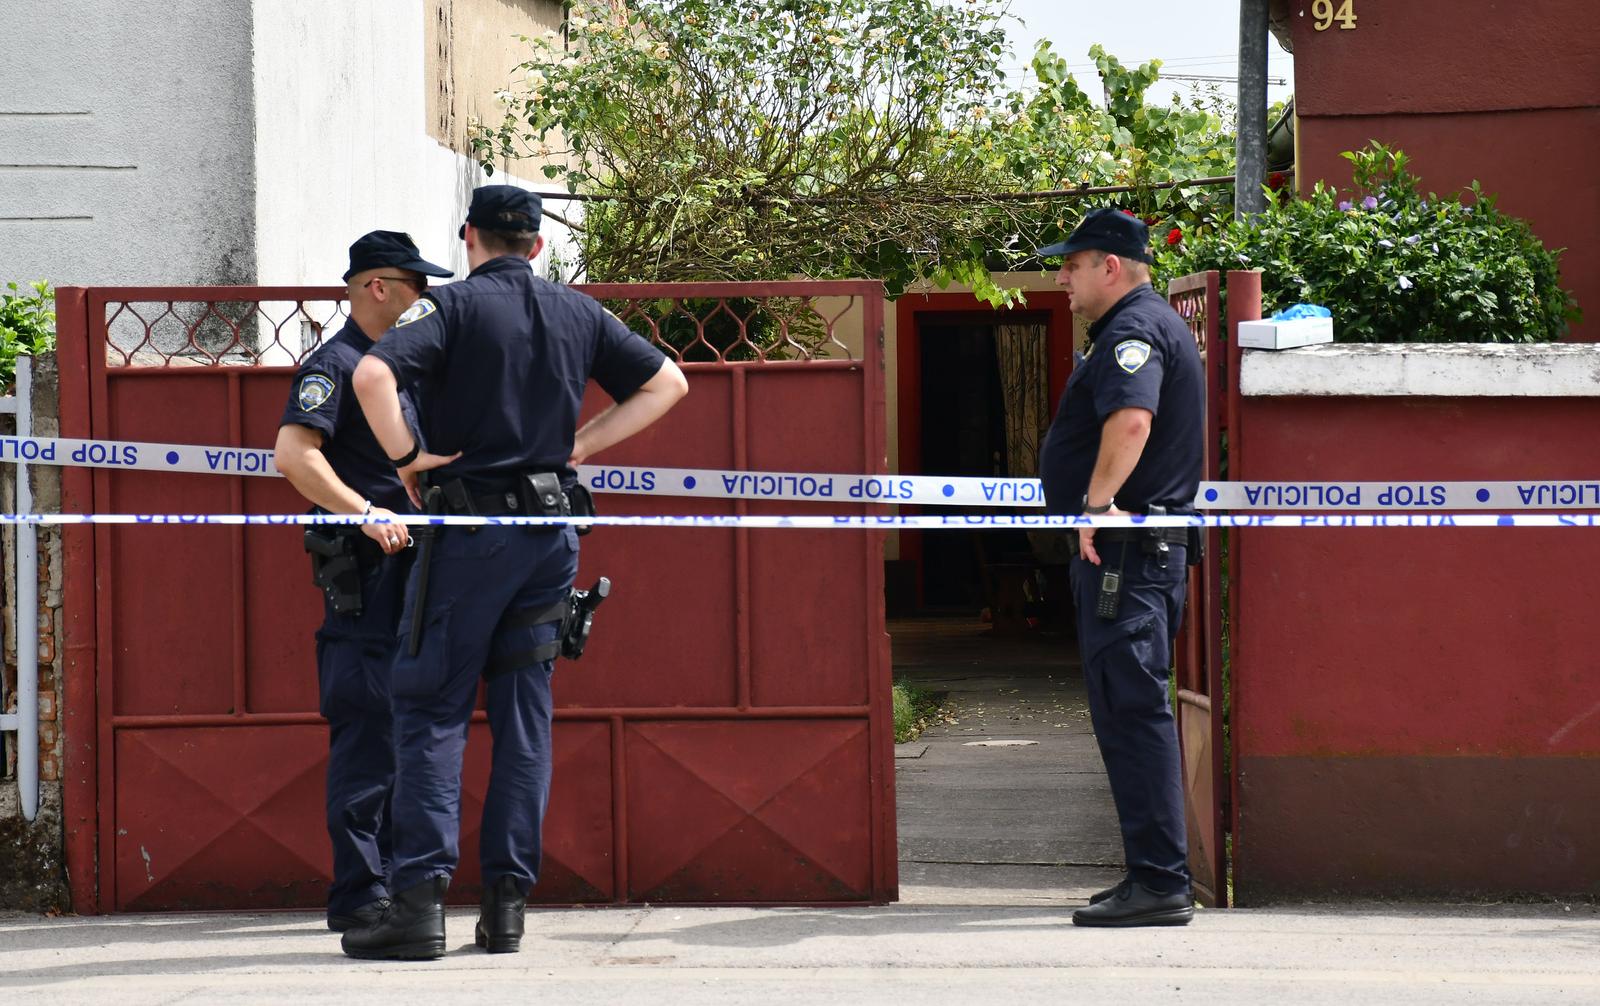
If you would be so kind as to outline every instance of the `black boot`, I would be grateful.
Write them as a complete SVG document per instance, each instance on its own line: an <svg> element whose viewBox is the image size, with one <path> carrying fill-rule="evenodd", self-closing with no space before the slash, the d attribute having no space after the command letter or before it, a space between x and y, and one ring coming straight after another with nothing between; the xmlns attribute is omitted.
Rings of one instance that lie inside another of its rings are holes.
<svg viewBox="0 0 1600 1006"><path fill-rule="evenodd" d="M476 926L475 941L477 946L485 949L490 953L509 953L519 951L524 931L525 896L519 890L516 878L510 875L502 875L492 884L484 887L480 917Z"/></svg>
<svg viewBox="0 0 1600 1006"><path fill-rule="evenodd" d="M1107 899L1074 912L1072 917L1074 925L1106 927L1165 926L1180 926L1188 924L1194 916L1192 896L1189 890L1166 894L1153 891L1141 883L1130 882Z"/></svg>
<svg viewBox="0 0 1600 1006"><path fill-rule="evenodd" d="M330 930L341 933L356 928L369 927L376 924L381 919L383 912L390 906L390 899L383 897L374 900L345 913L327 915L327 925Z"/></svg>
<svg viewBox="0 0 1600 1006"><path fill-rule="evenodd" d="M1090 906L1095 905L1114 897L1121 893L1126 886L1132 881L1126 875L1118 884L1092 895L1089 900Z"/></svg>
<svg viewBox="0 0 1600 1006"><path fill-rule="evenodd" d="M362 959L425 960L441 958L445 953L445 927L443 902L449 882L449 877L436 877L394 894L390 906L374 925L347 931L342 938L342 948L347 955Z"/></svg>

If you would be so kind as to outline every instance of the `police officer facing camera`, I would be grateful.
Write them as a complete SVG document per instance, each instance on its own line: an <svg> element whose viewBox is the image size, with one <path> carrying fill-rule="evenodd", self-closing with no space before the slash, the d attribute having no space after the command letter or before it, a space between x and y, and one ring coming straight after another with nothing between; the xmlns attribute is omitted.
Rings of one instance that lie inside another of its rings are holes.
<svg viewBox="0 0 1600 1006"><path fill-rule="evenodd" d="M1150 285L1148 230L1139 219L1113 209L1092 210L1064 242L1039 249L1040 257L1065 256L1056 281L1069 294L1072 312L1090 321L1088 354L1075 366L1041 450L1041 480L1051 514L1192 513L1202 467L1204 383L1196 342L1180 317ZM1081 656L1091 715L1119 817L1128 871L1124 880L1073 914L1074 924L1089 926L1184 925L1193 917L1178 739L1168 688L1174 638L1184 605L1188 559L1198 560L1187 529L1086 529L1079 530L1070 573L1077 613Z"/></svg>
<svg viewBox="0 0 1600 1006"><path fill-rule="evenodd" d="M529 261L541 250L539 196L515 187L495 184L475 190L462 232L472 270L466 280L427 292L358 366L353 383L364 413L400 477L431 512L534 516L573 512L574 465L657 421L688 391L679 368L589 297L535 277ZM552 654L577 567L578 539L572 527L485 526L440 528L409 574L403 622L411 626L392 673L397 776L393 804L393 903L377 924L345 933L344 952L360 958L417 959L442 957L445 947L443 899L457 862L462 758L480 677L487 676L487 710L493 737L492 770L481 824L480 857L484 891L475 942L491 952L516 951L521 943L525 898L538 877L542 822L551 774ZM579 430L577 423L585 387L591 376L617 403ZM426 453L405 422L399 388L416 388L423 403Z"/></svg>
<svg viewBox="0 0 1600 1006"><path fill-rule="evenodd" d="M369 523L350 527L312 526L305 531L316 583L324 590L325 617L316 637L321 713L331 725L326 789L327 825L333 849L333 876L327 911L328 927L337 932L376 921L387 904L390 857L388 808L394 772L388 686L389 666L395 651L404 572L398 555L409 542L404 525ZM346 280L351 315L345 327L308 357L295 375L276 441L275 466L320 513L383 516L415 512L400 480L370 430L349 384L358 362L426 288L427 276L450 277L451 271L423 260L407 234L374 230L350 245ZM408 395L403 404L405 415L415 417Z"/></svg>

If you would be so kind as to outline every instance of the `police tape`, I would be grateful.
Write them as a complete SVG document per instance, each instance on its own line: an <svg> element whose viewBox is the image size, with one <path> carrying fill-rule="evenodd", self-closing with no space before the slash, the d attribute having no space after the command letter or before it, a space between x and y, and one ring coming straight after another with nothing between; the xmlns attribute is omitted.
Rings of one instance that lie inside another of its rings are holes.
<svg viewBox="0 0 1600 1006"><path fill-rule="evenodd" d="M1044 508L1044 495L1039 479L772 472L714 469L584 465L576 474L594 492L688 498L892 504L959 507ZM1199 509L1239 511L1304 510L1357 511L1390 510L1547 510L1600 508L1600 480L1429 482L1407 481L1201 482L1195 504ZM0 461L130 470L277 477L272 450L162 443L0 436Z"/></svg>
<svg viewBox="0 0 1600 1006"><path fill-rule="evenodd" d="M1290 528L1543 527L1600 527L1600 514L1548 513L1518 514L1451 513L1386 513L1179 515L1154 516L1126 515L1077 516L1036 514L848 515L662 515L536 516L399 515L370 519L344 514L2 514L0 524L70 525L223 526L270 526L387 524L446 527L472 526L543 527L584 526L728 529L877 530L961 530L1005 528L1032 530L1076 530L1088 528L1232 528L1255 527Z"/></svg>

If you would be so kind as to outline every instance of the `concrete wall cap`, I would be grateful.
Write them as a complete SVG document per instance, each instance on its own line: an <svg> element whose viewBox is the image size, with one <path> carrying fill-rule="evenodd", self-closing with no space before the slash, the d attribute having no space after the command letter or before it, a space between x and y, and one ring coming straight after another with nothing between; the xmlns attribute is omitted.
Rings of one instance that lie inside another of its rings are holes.
<svg viewBox="0 0 1600 1006"><path fill-rule="evenodd" d="M1280 351L1245 350L1241 370L1241 391L1245 396L1587 397L1600 397L1600 343L1489 344L1449 343L1396 344L1335 344Z"/></svg>

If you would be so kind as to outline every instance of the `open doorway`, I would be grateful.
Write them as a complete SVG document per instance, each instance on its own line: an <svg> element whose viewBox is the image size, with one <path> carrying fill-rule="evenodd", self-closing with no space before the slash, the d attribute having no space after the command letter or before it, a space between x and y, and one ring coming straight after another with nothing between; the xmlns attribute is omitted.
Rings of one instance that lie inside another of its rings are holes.
<svg viewBox="0 0 1600 1006"><path fill-rule="evenodd" d="M1039 449L1051 417L1051 315L1047 312L927 313L916 318L918 400L922 403L915 435L919 473L996 479L1036 477ZM1021 528L943 530L918 536L915 546L919 615L975 613L996 634L1019 634L1044 626L1058 628L1068 621L1065 557L1058 535L1032 533ZM926 512L960 512L962 508L929 506Z"/></svg>
<svg viewBox="0 0 1600 1006"><path fill-rule="evenodd" d="M1065 543L1058 534L1009 529L961 529L900 536L901 587L914 585L914 603L890 604L893 663L898 682L944 701L954 722L936 721L912 743L897 745L896 770L902 902L917 904L1074 904L1118 879L1121 851L1115 813L1090 725L1074 641ZM1038 450L1070 368L1072 327L1065 296L1030 292L1028 309L996 312L965 296L964 303L917 298L897 315L899 471L909 474L1036 478ZM966 512L967 508L922 507L920 513Z"/></svg>

